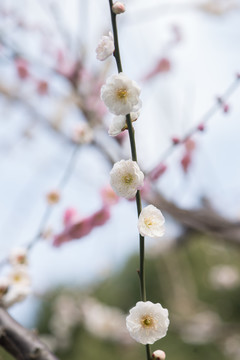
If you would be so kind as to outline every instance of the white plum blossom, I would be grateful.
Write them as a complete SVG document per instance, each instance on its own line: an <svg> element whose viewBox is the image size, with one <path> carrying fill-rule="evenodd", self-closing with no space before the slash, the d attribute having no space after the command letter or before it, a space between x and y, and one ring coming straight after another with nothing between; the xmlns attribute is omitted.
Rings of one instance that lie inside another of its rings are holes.
<svg viewBox="0 0 240 360"><path fill-rule="evenodd" d="M124 115L118 115L113 118L111 123L110 124L109 128L108 133L110 136L116 136L118 135L127 128L126 120L126 116ZM139 112L131 112L130 114L131 120L132 122L137 120L139 116Z"/></svg>
<svg viewBox="0 0 240 360"><path fill-rule="evenodd" d="M6 308L10 307L14 304L23 300L29 295L31 291L30 284L30 277L26 265L16 265L9 274L7 279L0 279L0 297L1 305Z"/></svg>
<svg viewBox="0 0 240 360"><path fill-rule="evenodd" d="M107 80L105 85L102 86L101 91L101 98L105 104L108 108L110 112L116 115L126 115L130 113L130 112L134 112L139 110L141 106L141 101L139 97L141 89L140 88L135 81L131 80L123 73L118 73L120 74L110 76Z"/></svg>
<svg viewBox="0 0 240 360"><path fill-rule="evenodd" d="M139 233L143 236L148 236L153 238L157 238L163 236L165 230L164 226L165 220L160 210L156 208L156 207L152 205L149 205L143 209L140 214L138 221L138 227Z"/></svg>
<svg viewBox="0 0 240 360"><path fill-rule="evenodd" d="M125 6L122 2L118 1L114 2L114 3L112 7L112 11L116 14L120 14L125 12L126 11Z"/></svg>
<svg viewBox="0 0 240 360"><path fill-rule="evenodd" d="M31 290L29 286L18 286L12 285L2 299L2 303L5 308L7 308L15 304L15 303L23 301L26 297L30 294Z"/></svg>
<svg viewBox="0 0 240 360"><path fill-rule="evenodd" d="M14 267L9 274L8 277L9 280L11 285L22 287L29 287L31 282L29 273L27 267L22 265L20 267L20 265Z"/></svg>
<svg viewBox="0 0 240 360"><path fill-rule="evenodd" d="M138 342L145 345L148 344L152 344L166 335L169 325L168 310L163 308L159 302L155 304L149 301L144 302L140 301L131 309L129 314L126 319L126 325L131 337Z"/></svg>
<svg viewBox="0 0 240 360"><path fill-rule="evenodd" d="M96 49L96 56L98 60L103 61L113 54L114 50L114 43L113 36L111 32L110 31L108 36L102 36L102 38L100 40Z"/></svg>
<svg viewBox="0 0 240 360"><path fill-rule="evenodd" d="M15 266L16 265L26 265L27 263L27 249L23 247L16 247L11 250L9 257L9 259L8 259L11 265Z"/></svg>
<svg viewBox="0 0 240 360"><path fill-rule="evenodd" d="M144 174L140 169L136 161L134 161L130 160L122 160L114 164L114 165L110 173L110 183L113 189L119 197L120 196L129 199L133 198L136 194L137 190L143 186Z"/></svg>
<svg viewBox="0 0 240 360"><path fill-rule="evenodd" d="M161 350L155 350L152 355L152 358L158 360L165 360L166 356L165 352Z"/></svg>

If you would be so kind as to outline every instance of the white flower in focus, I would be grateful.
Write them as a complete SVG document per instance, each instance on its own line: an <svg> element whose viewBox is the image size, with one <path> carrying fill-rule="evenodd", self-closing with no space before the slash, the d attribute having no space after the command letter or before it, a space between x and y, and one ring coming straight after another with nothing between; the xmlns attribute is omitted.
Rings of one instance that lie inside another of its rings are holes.
<svg viewBox="0 0 240 360"><path fill-rule="evenodd" d="M125 12L126 11L125 6L124 4L119 1L118 1L114 2L114 3L112 7L112 11L116 14L120 14Z"/></svg>
<svg viewBox="0 0 240 360"><path fill-rule="evenodd" d="M156 238L163 236L165 230L164 226L165 220L160 210L156 208L156 207L152 205L149 205L143 209L140 214L138 221L138 227L139 233L143 236L147 236L151 237Z"/></svg>
<svg viewBox="0 0 240 360"><path fill-rule="evenodd" d="M126 117L122 115L120 115L115 117L114 117L111 122L109 127L108 134L111 136L116 136L120 134L124 129L125 131L126 125Z"/></svg>
<svg viewBox="0 0 240 360"><path fill-rule="evenodd" d="M122 160L116 163L115 163L110 173L110 183L113 189L119 197L120 196L129 199L133 198L136 194L137 190L143 186L144 175L138 166L137 162L130 160Z"/></svg>
<svg viewBox="0 0 240 360"><path fill-rule="evenodd" d="M78 124L75 128L73 134L73 140L75 143L82 144L87 144L93 141L93 132L90 126L86 123L81 123L83 124Z"/></svg>
<svg viewBox="0 0 240 360"><path fill-rule="evenodd" d="M146 302L140 301L131 309L129 314L126 319L126 325L129 332L132 338L138 342L144 344L152 344L166 335L169 325L168 310L163 308L160 303L155 304L149 301Z"/></svg>
<svg viewBox="0 0 240 360"><path fill-rule="evenodd" d="M114 43L113 36L111 32L110 31L108 36L102 36L102 38L100 40L96 49L96 56L98 60L103 61L113 54L114 48Z"/></svg>
<svg viewBox="0 0 240 360"><path fill-rule="evenodd" d="M153 352L152 357L153 359L160 360L165 360L166 356L165 352L161 350L157 350Z"/></svg>
<svg viewBox="0 0 240 360"><path fill-rule="evenodd" d="M18 265L26 265L27 263L27 249L25 248L18 248L16 247L11 250L9 257L9 263L13 265L13 266Z"/></svg>
<svg viewBox="0 0 240 360"><path fill-rule="evenodd" d="M118 135L127 128L126 120L126 116L124 115L118 115L120 116L115 116L110 124L109 128L108 133L110 136L116 136ZM130 114L131 120L132 122L137 120L139 116L139 112L131 112Z"/></svg>
<svg viewBox="0 0 240 360"><path fill-rule="evenodd" d="M10 282L10 284L14 286L25 287L29 287L31 282L29 273L26 266L19 266L21 265L14 267L10 273L9 272L8 278Z"/></svg>
<svg viewBox="0 0 240 360"><path fill-rule="evenodd" d="M138 111L141 106L141 101L139 98L140 92L140 88L135 81L131 80L123 73L118 73L120 74L110 76L107 80L105 85L102 86L101 91L101 98L105 104L108 108L110 112L116 115L126 115L131 112Z"/></svg>

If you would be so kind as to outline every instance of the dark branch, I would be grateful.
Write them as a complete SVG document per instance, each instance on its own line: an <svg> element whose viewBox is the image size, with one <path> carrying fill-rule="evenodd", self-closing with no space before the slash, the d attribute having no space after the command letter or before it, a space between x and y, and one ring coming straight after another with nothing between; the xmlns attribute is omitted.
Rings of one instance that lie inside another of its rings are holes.
<svg viewBox="0 0 240 360"><path fill-rule="evenodd" d="M6 310L0 307L0 345L8 352L12 355L18 360L58 360L38 338L34 333L26 329L18 323L8 314Z"/></svg>
<svg viewBox="0 0 240 360"><path fill-rule="evenodd" d="M183 225L185 229L194 230L214 236L222 239L227 240L239 245L240 243L240 221L231 221L217 213L215 209L211 208L208 204L204 203L202 208L198 209L182 209L172 202L168 200L157 191L152 190L144 196L144 200L154 205L170 215L181 224Z"/></svg>

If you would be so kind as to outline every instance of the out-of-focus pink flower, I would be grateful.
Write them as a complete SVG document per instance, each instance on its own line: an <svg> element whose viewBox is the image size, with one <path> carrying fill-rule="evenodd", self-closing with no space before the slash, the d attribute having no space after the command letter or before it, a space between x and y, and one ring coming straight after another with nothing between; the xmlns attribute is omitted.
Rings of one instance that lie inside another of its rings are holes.
<svg viewBox="0 0 240 360"><path fill-rule="evenodd" d="M181 160L181 165L183 169L184 172L187 173L189 169L190 164L191 166L192 160L191 154L190 152L186 152L183 156Z"/></svg>
<svg viewBox="0 0 240 360"><path fill-rule="evenodd" d="M15 60L15 64L18 75L21 79L25 79L29 76L29 72L28 68L29 66L28 62L24 59L20 58L16 58Z"/></svg>
<svg viewBox="0 0 240 360"><path fill-rule="evenodd" d="M57 247L63 244L64 243L68 242L72 240L65 231L61 233L54 236L53 245L53 246Z"/></svg>
<svg viewBox="0 0 240 360"><path fill-rule="evenodd" d="M196 145L195 141L193 139L189 138L185 141L185 147L187 152L191 152L195 149Z"/></svg>
<svg viewBox="0 0 240 360"><path fill-rule="evenodd" d="M156 181L159 177L163 175L167 169L167 166L165 164L161 163L155 167L151 172L150 174L150 178L152 181Z"/></svg>
<svg viewBox="0 0 240 360"><path fill-rule="evenodd" d="M64 222L65 226L64 230L60 233L54 236L53 246L57 247L62 245L64 243L68 242L72 240L79 239L87 235L92 231L95 226L100 226L105 224L109 219L111 215L110 212L109 207L103 204L103 207L98 211L94 213L90 216L84 218L80 218L78 213L75 209L71 208L67 209L64 215Z"/></svg>
<svg viewBox="0 0 240 360"><path fill-rule="evenodd" d="M78 211L74 208L70 208L66 209L66 210L64 214L63 221L63 222L66 227L74 223L79 216Z"/></svg>
<svg viewBox="0 0 240 360"><path fill-rule="evenodd" d="M145 81L150 79L160 73L162 73L169 72L171 68L171 63L169 59L165 58L161 58L156 64L154 68L142 79L145 80Z"/></svg>
<svg viewBox="0 0 240 360"><path fill-rule="evenodd" d="M87 218L80 219L69 225L59 234L54 237L53 246L57 247L61 245L66 242L68 242L72 240L81 238L85 236L90 233L93 227L92 226L92 222L91 217L87 217Z"/></svg>
<svg viewBox="0 0 240 360"><path fill-rule="evenodd" d="M72 224L68 229L68 235L73 239L78 239L89 234L93 227L91 217L86 217Z"/></svg>
<svg viewBox="0 0 240 360"><path fill-rule="evenodd" d="M40 95L44 95L47 94L48 90L48 82L44 80L41 80L37 82L37 91Z"/></svg>
<svg viewBox="0 0 240 360"><path fill-rule="evenodd" d="M101 209L92 215L90 219L91 223L93 227L98 226L104 225L109 219L111 215L110 212L109 207L107 206L103 206L102 209Z"/></svg>
<svg viewBox="0 0 240 360"><path fill-rule="evenodd" d="M101 189L101 194L102 200L104 205L107 206L115 205L119 200L119 198L113 190L111 186L109 184L107 185Z"/></svg>

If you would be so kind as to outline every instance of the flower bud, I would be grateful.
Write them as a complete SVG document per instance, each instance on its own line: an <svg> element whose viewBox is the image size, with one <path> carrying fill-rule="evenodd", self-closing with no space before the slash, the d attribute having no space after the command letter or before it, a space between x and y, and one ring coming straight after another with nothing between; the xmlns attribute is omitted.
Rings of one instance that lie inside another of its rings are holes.
<svg viewBox="0 0 240 360"><path fill-rule="evenodd" d="M47 201L49 205L54 205L58 203L60 199L60 195L59 191L55 190L53 190L49 192L46 197L47 197Z"/></svg>
<svg viewBox="0 0 240 360"><path fill-rule="evenodd" d="M173 138L172 136L172 141L173 145L178 145L180 143L180 139L179 138L174 136Z"/></svg>
<svg viewBox="0 0 240 360"><path fill-rule="evenodd" d="M199 131L204 131L205 129L205 125L202 123L200 123L197 128Z"/></svg>
<svg viewBox="0 0 240 360"><path fill-rule="evenodd" d="M120 14L125 12L126 8L125 10L125 5L119 1L117 1L113 4L112 9L112 11L116 14Z"/></svg>
<svg viewBox="0 0 240 360"><path fill-rule="evenodd" d="M161 350L157 350L153 352L152 357L153 359L160 360L165 360L166 356L165 352Z"/></svg>

